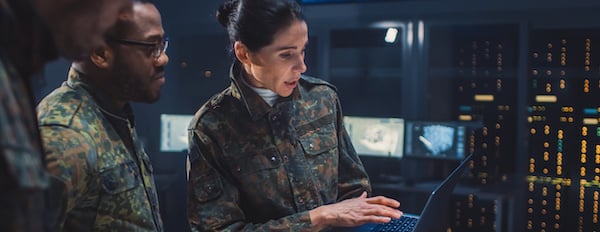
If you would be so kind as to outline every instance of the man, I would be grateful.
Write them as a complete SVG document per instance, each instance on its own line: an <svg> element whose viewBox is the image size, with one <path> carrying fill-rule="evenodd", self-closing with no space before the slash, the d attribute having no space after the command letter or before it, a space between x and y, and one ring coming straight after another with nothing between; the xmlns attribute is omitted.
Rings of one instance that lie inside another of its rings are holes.
<svg viewBox="0 0 600 232"><path fill-rule="evenodd" d="M160 215L155 183L153 179L151 163L136 134L130 101L151 103L159 99L160 87L165 83L164 68L168 61L168 56L164 53L167 46L159 12L153 4L136 1L133 6L133 14L120 17L115 26L106 34L108 45L95 48L89 57L73 64L66 82L43 99L38 106L38 115L41 133L51 178L50 195L55 201L51 207L55 231L163 231Z"/></svg>
<svg viewBox="0 0 600 232"><path fill-rule="evenodd" d="M0 231L44 231L45 211L44 190L48 183L42 158L42 152L35 118L33 96L29 82L32 75L42 70L44 64L56 58L60 55L70 59L79 57L91 48L104 43L102 35L116 21L118 12L127 12L131 10L131 0L0 0Z"/></svg>

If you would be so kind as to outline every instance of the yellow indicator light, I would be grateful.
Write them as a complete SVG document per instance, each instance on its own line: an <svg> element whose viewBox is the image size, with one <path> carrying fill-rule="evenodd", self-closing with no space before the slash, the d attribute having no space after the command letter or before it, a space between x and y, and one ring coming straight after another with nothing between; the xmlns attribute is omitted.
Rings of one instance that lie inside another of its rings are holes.
<svg viewBox="0 0 600 232"><path fill-rule="evenodd" d="M474 96L474 100L476 101L483 102L490 102L494 101L494 96L489 94L477 94Z"/></svg>
<svg viewBox="0 0 600 232"><path fill-rule="evenodd" d="M586 125L597 125L598 123L598 119L596 118L584 118L583 120L583 124Z"/></svg>
<svg viewBox="0 0 600 232"><path fill-rule="evenodd" d="M553 95L537 95L536 98L536 102L549 103L553 103L557 102L557 96Z"/></svg>

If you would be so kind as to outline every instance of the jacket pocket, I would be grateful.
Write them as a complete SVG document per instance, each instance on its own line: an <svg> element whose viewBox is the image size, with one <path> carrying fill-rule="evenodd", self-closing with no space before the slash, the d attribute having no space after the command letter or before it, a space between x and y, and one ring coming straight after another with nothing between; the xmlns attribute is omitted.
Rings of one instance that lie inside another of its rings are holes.
<svg viewBox="0 0 600 232"><path fill-rule="evenodd" d="M338 142L337 136L337 132L333 123L329 123L331 124L326 124L313 130L308 131L304 134L299 135L299 141L305 153L309 155L317 155L322 154L329 151L333 152L337 152Z"/></svg>
<svg viewBox="0 0 600 232"><path fill-rule="evenodd" d="M214 199L220 196L222 192L223 187L221 179L214 169L211 168L211 170L193 179L193 188L196 198L201 202L206 202Z"/></svg>
<svg viewBox="0 0 600 232"><path fill-rule="evenodd" d="M105 170L100 173L102 187L104 191L110 194L116 194L128 191L137 187L140 183L139 177L139 173L137 172L135 163L132 160L131 162L123 163L111 168Z"/></svg>

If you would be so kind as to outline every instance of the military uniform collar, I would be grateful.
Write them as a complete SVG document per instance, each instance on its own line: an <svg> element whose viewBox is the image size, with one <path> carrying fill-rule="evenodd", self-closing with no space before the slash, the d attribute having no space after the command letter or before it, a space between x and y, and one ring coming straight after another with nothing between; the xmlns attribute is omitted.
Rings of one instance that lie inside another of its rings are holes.
<svg viewBox="0 0 600 232"><path fill-rule="evenodd" d="M107 111L109 115L113 114L119 117L127 119L131 124L132 128L134 125L134 116L132 108L128 102L122 109L118 109L110 103L107 96L101 92L97 91L90 87L90 85L87 80L84 73L81 72L72 67L71 66L68 76L68 80L62 85L66 85L74 89L81 88L87 91L92 97L95 101L99 108L103 111Z"/></svg>
<svg viewBox="0 0 600 232"><path fill-rule="evenodd" d="M232 97L239 99L243 103L252 119L253 120L257 120L262 117L266 114L272 109L256 92L246 85L244 84L242 79L245 74L243 68L242 64L236 60L232 65L230 69L230 76L232 83L230 88ZM301 99L300 93L297 87L289 97L281 98L273 105L273 107L282 102Z"/></svg>

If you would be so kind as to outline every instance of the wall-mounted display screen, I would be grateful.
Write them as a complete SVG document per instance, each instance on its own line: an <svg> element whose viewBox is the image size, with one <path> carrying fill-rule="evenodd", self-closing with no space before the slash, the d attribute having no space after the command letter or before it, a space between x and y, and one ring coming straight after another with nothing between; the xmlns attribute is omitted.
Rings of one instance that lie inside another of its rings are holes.
<svg viewBox="0 0 600 232"><path fill-rule="evenodd" d="M460 160L465 157L467 136L467 126L456 122L444 122L422 121L406 121L405 146L405 155L408 157L418 157L444 159L456 159Z"/></svg>
<svg viewBox="0 0 600 232"><path fill-rule="evenodd" d="M161 114L161 129L160 150L163 152L179 152L188 149L188 136L187 129L189 124L193 117L193 115L185 115L165 114Z"/></svg>
<svg viewBox="0 0 600 232"><path fill-rule="evenodd" d="M381 118L369 117L345 116L344 121L345 127L350 137L356 151L359 155L387 157L402 158L404 146L404 120L400 118Z"/></svg>

